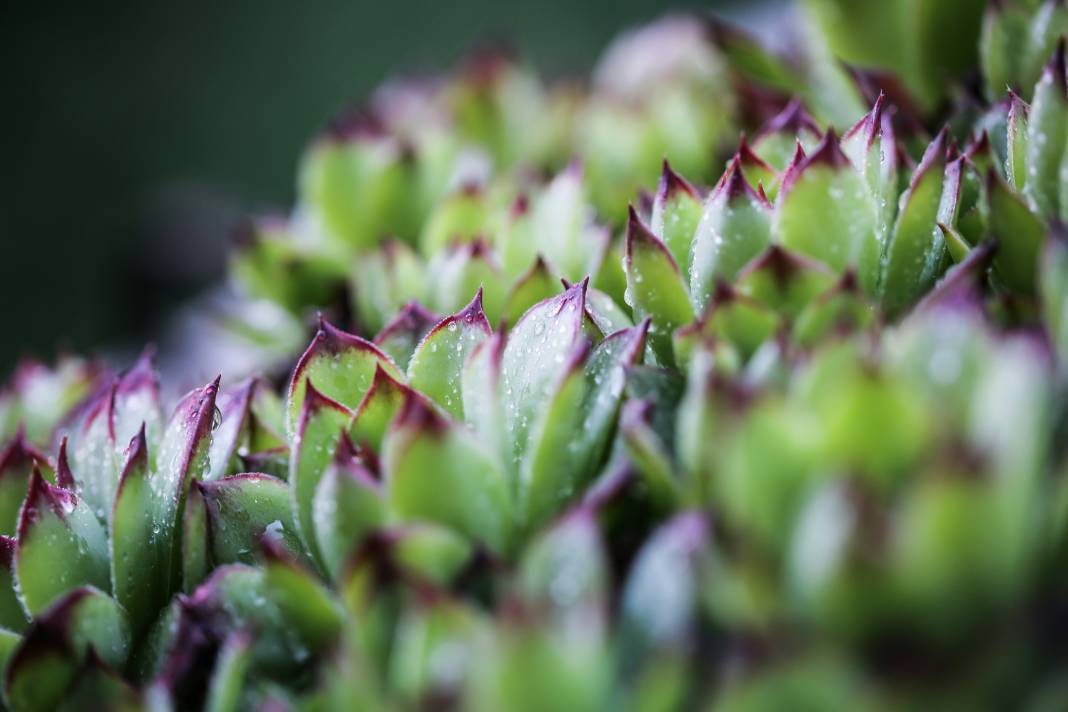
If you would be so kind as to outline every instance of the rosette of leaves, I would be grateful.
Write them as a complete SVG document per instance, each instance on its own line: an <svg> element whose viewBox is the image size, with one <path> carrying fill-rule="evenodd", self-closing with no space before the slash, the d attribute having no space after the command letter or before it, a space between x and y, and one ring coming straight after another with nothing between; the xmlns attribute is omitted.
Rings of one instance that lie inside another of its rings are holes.
<svg viewBox="0 0 1068 712"><path fill-rule="evenodd" d="M524 710L985 707L991 700L1063 707L1066 659L1059 641L1068 533L1068 455L1063 444L1068 324L1066 91L1063 47L1040 72L1034 89L979 111L961 111L932 138L883 98L840 138L821 123L839 122L857 89L831 61L796 68L741 36L717 34L715 53L691 24L667 23L612 49L591 97L554 96L516 65L485 57L442 85L392 84L376 95L373 116L339 123L311 148L302 169L300 207L287 222L259 221L242 243L233 272L248 292L290 316L349 300L363 338L321 319L280 395L266 378L197 387L165 411L150 352L112 379L83 367L20 370L4 400L7 443L0 452L0 636L4 702L10 709L425 709ZM720 92L721 70L787 92L798 76L801 101L777 101L770 120L741 145L709 192L681 176L714 177L696 151L721 129L720 116L698 116ZM908 25L923 41L894 49L933 61L932 76L905 76L922 93L949 76L956 46L931 47L929 34L955 6L917 5ZM573 129L622 98L635 111L605 130L610 141L566 165ZM657 193L638 198L618 236L613 233L658 141L686 157L663 164ZM547 169L548 181L509 169L521 162ZM540 127L529 112L548 105L554 124ZM904 22L897 5L865 13ZM666 34L680 41L653 62Z"/></svg>

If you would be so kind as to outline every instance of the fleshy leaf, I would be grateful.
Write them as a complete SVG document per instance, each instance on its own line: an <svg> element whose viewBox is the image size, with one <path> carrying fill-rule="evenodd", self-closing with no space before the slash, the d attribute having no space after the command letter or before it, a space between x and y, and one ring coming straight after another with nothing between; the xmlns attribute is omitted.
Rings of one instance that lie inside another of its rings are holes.
<svg viewBox="0 0 1068 712"><path fill-rule="evenodd" d="M539 254L529 269L517 279L506 296L503 317L510 324L516 323L526 311L536 304L557 294L559 290L559 281L549 270L547 265Z"/></svg>
<svg viewBox="0 0 1068 712"><path fill-rule="evenodd" d="M676 328L693 320L694 314L687 289L678 267L666 246L642 223L635 210L631 206L626 238L625 265L626 269L628 302L634 309L636 316L653 318L649 332L650 344L660 361L666 364L673 364L671 334Z"/></svg>
<svg viewBox="0 0 1068 712"><path fill-rule="evenodd" d="M348 427L348 433L354 443L361 447L370 447L373 452L380 453L382 441L391 421L403 404L404 400L411 391L409 387L395 380L386 370L379 366L376 371L370 387L356 410Z"/></svg>
<svg viewBox="0 0 1068 712"><path fill-rule="evenodd" d="M995 170L991 168L987 177L987 192L989 204L989 230L1000 243L994 259L996 271L1009 287L1025 294L1033 293L1037 277L1038 257L1046 232L1041 220L1033 213L1024 200L1009 188Z"/></svg>
<svg viewBox="0 0 1068 712"><path fill-rule="evenodd" d="M427 220L419 240L419 246L423 254L427 256L435 255L455 241L470 242L478 236L487 233L487 222L488 200L484 191L476 185L466 185L441 201Z"/></svg>
<svg viewBox="0 0 1068 712"><path fill-rule="evenodd" d="M511 499L506 479L495 458L464 428L450 421L418 396L408 398L386 436L383 458L386 491L390 507L395 516L404 521L432 521L449 526L496 552L506 552L510 546L513 528Z"/></svg>
<svg viewBox="0 0 1068 712"><path fill-rule="evenodd" d="M1066 83L1066 70L1065 41L1063 37L1036 87L1029 116L1027 145L1025 150L1027 177L1024 191L1033 210L1038 214L1048 219L1060 215L1059 198L1061 187L1059 182L1062 162L1068 154L1068 89Z"/></svg>
<svg viewBox="0 0 1068 712"><path fill-rule="evenodd" d="M429 305L440 313L450 314L461 310L475 292L482 292L485 312L490 320L496 321L500 316L505 300L505 282L491 247L486 241L480 239L472 243L457 245L436 255L427 268L433 278L430 282Z"/></svg>
<svg viewBox="0 0 1068 712"><path fill-rule="evenodd" d="M525 600L539 609L548 610L551 620L565 635L583 638L590 636L599 637L605 632L609 586L609 567L594 514L589 509L581 508L567 515L530 545L524 555L517 578L519 587Z"/></svg>
<svg viewBox="0 0 1068 712"><path fill-rule="evenodd" d="M20 644L12 654L5 673L6 700L13 710L54 710L64 698L68 687L89 655L94 654L104 664L115 670L122 670L131 648L131 635L124 611L113 599L93 588L79 588L69 593L41 614L27 632Z"/></svg>
<svg viewBox="0 0 1068 712"><path fill-rule="evenodd" d="M979 47L979 56L986 85L987 98L993 100L1002 95L1006 87L1014 85L1022 77L1025 58L1020 50L1026 46L1028 17L1026 10L1013 2L990 2L987 7L984 17Z"/></svg>
<svg viewBox="0 0 1068 712"><path fill-rule="evenodd" d="M287 408L289 433L295 435L305 399L308 381L313 380L322 395L350 409L357 407L371 384L376 369L379 365L395 378L402 379L401 374L392 360L371 343L357 336L342 331L320 318L319 329L312 343L298 362L290 382Z"/></svg>
<svg viewBox="0 0 1068 712"><path fill-rule="evenodd" d="M25 430L20 427L13 438L0 453L0 535L12 536L16 534L20 508L24 499L34 468L47 465L47 458L26 440Z"/></svg>
<svg viewBox="0 0 1068 712"><path fill-rule="evenodd" d="M278 609L282 617L287 633L295 635L303 649L311 653L318 653L338 638L343 621L341 608L310 572L293 559L273 541L265 541L263 545L265 564L265 582L267 595Z"/></svg>
<svg viewBox="0 0 1068 712"><path fill-rule="evenodd" d="M462 370L468 354L493 331L482 308L482 292L480 288L469 304L457 314L447 317L433 328L420 344L411 360L408 371L410 385L434 401L456 418L463 418L463 405L460 383Z"/></svg>
<svg viewBox="0 0 1068 712"><path fill-rule="evenodd" d="M250 410L255 390L264 385L255 379L249 379L235 388L222 391L218 397L217 402L220 418L218 426L213 434L209 458L209 470L203 479L212 480L226 476L235 463L239 446L243 437L247 440L249 425Z"/></svg>
<svg viewBox="0 0 1068 712"><path fill-rule="evenodd" d="M688 264L691 246L699 222L702 216L702 201L696 189L673 170L665 158L656 196L653 205L650 228L667 246L677 265L683 268Z"/></svg>
<svg viewBox="0 0 1068 712"><path fill-rule="evenodd" d="M669 509L682 499L683 493L675 476L670 454L665 443L654 428L652 400L627 400L621 412L619 425L626 453L641 476L646 494L655 507Z"/></svg>
<svg viewBox="0 0 1068 712"><path fill-rule="evenodd" d="M1006 174L1009 184L1018 191L1022 191L1026 187L1027 177L1027 162L1029 127L1028 115L1031 108L1021 98L1014 93L1010 92L1009 99L1009 108L1007 118L1007 145Z"/></svg>
<svg viewBox="0 0 1068 712"><path fill-rule="evenodd" d="M1040 294L1042 298L1043 314L1051 342L1060 359L1062 374L1066 367L1068 355L1068 234L1063 226L1055 227L1047 242L1041 264Z"/></svg>
<svg viewBox="0 0 1068 712"><path fill-rule="evenodd" d="M529 443L529 432L540 409L546 392L558 378L566 359L580 339L587 338L584 332L585 310L585 296L588 280L584 280L552 298L535 305L522 317L509 334L500 359L499 391L503 413L504 438L511 447L504 457L505 467L514 475L518 473L520 463Z"/></svg>
<svg viewBox="0 0 1068 712"><path fill-rule="evenodd" d="M246 678L251 666L251 636L246 632L236 632L227 637L220 650L213 669L205 703L205 712L237 712L241 709L242 699L249 682Z"/></svg>
<svg viewBox="0 0 1068 712"><path fill-rule="evenodd" d="M406 371L411 357L419 343L436 323L440 322L440 317L423 308L418 302L411 301L375 336L373 343L396 363L400 369Z"/></svg>
<svg viewBox="0 0 1068 712"><path fill-rule="evenodd" d="M701 319L701 329L704 334L731 344L737 349L743 360L747 360L755 354L759 347L775 334L781 321L778 315L757 301L732 289L721 282Z"/></svg>
<svg viewBox="0 0 1068 712"><path fill-rule="evenodd" d="M855 268L862 286L868 294L874 294L877 283L882 248L876 235L877 217L875 201L863 178L840 150L834 131L828 131L819 147L785 178L777 203L772 228L773 238L784 246L821 261L833 270L840 272L849 267Z"/></svg>
<svg viewBox="0 0 1068 712"><path fill-rule="evenodd" d="M506 342L505 333L499 329L474 348L467 360L461 375L461 383L465 421L485 444L506 463L511 456L511 439L506 436L503 395L500 390L502 360Z"/></svg>
<svg viewBox="0 0 1068 712"><path fill-rule="evenodd" d="M170 552L163 536L162 518L165 507L158 499L165 497L164 493L156 494L148 467L147 443L143 429L130 443L112 514L111 555L112 590L117 600L128 612L133 630L138 636L165 605L170 596Z"/></svg>
<svg viewBox="0 0 1068 712"><path fill-rule="evenodd" d="M332 463L323 474L313 500L313 511L318 545L327 571L336 579L340 575L342 565L367 533L381 526L385 521L385 506L380 484L371 472L358 461L347 438L342 438Z"/></svg>
<svg viewBox="0 0 1068 712"><path fill-rule="evenodd" d="M532 231L537 241L538 249L555 273L572 281L576 281L596 272L607 247L608 235L593 226L594 211L587 201L582 167L576 163L572 163L553 178L541 196L535 201L531 214Z"/></svg>
<svg viewBox="0 0 1068 712"><path fill-rule="evenodd" d="M805 109L800 99L792 99L781 112L770 119L760 130L753 141L753 150L777 171L783 171L794 155L799 144L806 150L811 150L820 140L820 130L818 125Z"/></svg>
<svg viewBox="0 0 1068 712"><path fill-rule="evenodd" d="M742 268L766 248L770 239L771 205L751 188L745 178L739 161L735 159L708 200L693 239L693 247L689 262L689 278L691 297L695 310L701 311L706 307L719 280L732 281Z"/></svg>
<svg viewBox="0 0 1068 712"><path fill-rule="evenodd" d="M111 415L111 436L112 448L120 449L135 436L144 422L146 429L146 439L151 445L158 442L163 417L160 404L159 379L155 366L154 348L148 347L141 355L135 364L119 378L115 391Z"/></svg>
<svg viewBox="0 0 1068 712"><path fill-rule="evenodd" d="M14 631L20 633L24 630L28 622L24 608L18 598L15 588L15 573L14 566L17 543L14 537L0 536L0 627L5 630Z"/></svg>
<svg viewBox="0 0 1068 712"><path fill-rule="evenodd" d="M204 498L198 483L194 482L187 495L182 524L182 591L190 594L208 577L214 565L211 547L211 534L208 521L208 514Z"/></svg>
<svg viewBox="0 0 1068 712"><path fill-rule="evenodd" d="M519 494L524 528L534 532L572 499L581 494L602 461L617 414L625 380L625 369L641 361L649 323L646 319L641 325L620 331L609 336L591 351L587 342L577 345L531 431L531 445L521 469Z"/></svg>
<svg viewBox="0 0 1068 712"><path fill-rule="evenodd" d="M810 300L830 287L835 282L835 275L823 264L784 249L777 245L773 245L744 267L735 280L736 291L749 297L777 312L788 317L796 316Z"/></svg>
<svg viewBox="0 0 1068 712"><path fill-rule="evenodd" d="M356 130L336 131L319 139L304 156L299 174L299 190L302 201L311 207L331 238L341 244L356 247L369 247L375 245L385 233L397 232L407 193L400 145L375 127L366 126Z"/></svg>
<svg viewBox="0 0 1068 712"><path fill-rule="evenodd" d="M129 613L132 629L139 634L165 605L173 592L179 588L181 572L181 516L191 481L202 477L207 470L211 431L214 423L215 403L219 380L189 393L178 405L163 434L157 469L150 472L144 428L138 433L127 450L126 462L120 479L112 512L111 535L112 585L117 599Z"/></svg>
<svg viewBox="0 0 1068 712"><path fill-rule="evenodd" d="M36 616L55 599L80 586L91 586L104 590L110 589L107 537L95 515L74 493L47 483L38 471L34 471L26 498L20 513L18 544L15 556L15 573L20 600L31 617Z"/></svg>
<svg viewBox="0 0 1068 712"><path fill-rule="evenodd" d="M244 473L209 482L195 483L205 504L212 558L216 565L231 563L251 563L256 561L258 544L262 538L268 538L297 555L302 550L289 503L289 491L285 483L273 477L256 473Z"/></svg>
<svg viewBox="0 0 1068 712"><path fill-rule="evenodd" d="M944 129L928 147L920 164L913 175L908 189L901 199L901 206L887 250L887 259L882 284L882 304L888 315L895 318L927 292L945 267L945 239L937 223L954 224L961 183L962 159L958 159L946 166L946 133Z"/></svg>
<svg viewBox="0 0 1068 712"><path fill-rule="evenodd" d="M351 412L344 406L320 393L310 381L306 384L306 393L290 457L289 481L291 505L298 531L306 548L317 563L321 561L315 534L313 498L323 473L334 456L338 443L352 416Z"/></svg>
<svg viewBox="0 0 1068 712"><path fill-rule="evenodd" d="M708 549L708 527L703 517L696 513L683 513L670 520L659 528L645 544L639 553L627 578L622 595L621 634L627 660L624 665L639 665L646 656L685 652L694 640L702 557Z"/></svg>
<svg viewBox="0 0 1068 712"><path fill-rule="evenodd" d="M361 327L369 333L386 327L387 323L404 304L409 304L414 300L424 301L427 296L426 266L420 256L406 244L390 240L383 243L377 251L361 254L358 269L352 272L354 309Z"/></svg>

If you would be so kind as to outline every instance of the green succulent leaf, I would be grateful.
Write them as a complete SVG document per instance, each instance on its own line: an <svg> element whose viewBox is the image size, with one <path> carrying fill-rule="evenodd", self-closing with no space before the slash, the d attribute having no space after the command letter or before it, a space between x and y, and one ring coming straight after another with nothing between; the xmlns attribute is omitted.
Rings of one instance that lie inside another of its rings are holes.
<svg viewBox="0 0 1068 712"><path fill-rule="evenodd" d="M603 459L623 391L626 368L640 363L645 345L645 337L649 324L648 319L640 325L614 333L591 350L589 344L581 341L570 356L559 382L531 432L531 445L520 472L519 496L524 524L528 531L534 531L556 514L570 500L581 493Z"/></svg>
<svg viewBox="0 0 1068 712"><path fill-rule="evenodd" d="M585 308L588 279L552 298L539 303L527 311L509 334L499 361L499 392L504 430L503 437L508 446L503 461L508 471L515 476L530 444L530 432L541 411L545 395L559 378L566 360L580 341L587 339L588 319ZM480 362L492 368L483 370L481 376L471 370L468 379L472 387L472 398L476 397L474 389L484 388L485 379L495 370L491 351L483 350Z"/></svg>
<svg viewBox="0 0 1068 712"><path fill-rule="evenodd" d="M1068 34L1068 8L1059 0L1049 0L1041 3L1033 14L1024 41L1014 47L1014 51L1019 55L1020 49L1024 49L1021 63L1023 74L1018 80L1020 87L1029 89L1036 82L1040 80L1044 66L1055 51L1064 51L1058 49L1058 45Z"/></svg>
<svg viewBox="0 0 1068 712"><path fill-rule="evenodd" d="M1068 152L1068 81L1066 77L1065 45L1063 38L1036 86L1027 125L1028 135L1024 152L1027 169L1027 176L1024 192L1033 210L1046 219L1059 216L1061 211L1059 204L1061 188L1060 181L1061 167ZM1062 9L1068 25L1068 10Z"/></svg>
<svg viewBox="0 0 1068 712"><path fill-rule="evenodd" d="M180 585L182 568L181 529L186 497L192 480L201 479L209 465L209 452L219 380L191 392L182 399L163 433L156 471L150 469L146 436L143 428L132 440L128 448L112 511L111 540L112 589L118 601L129 614L131 628L138 634L144 631Z"/></svg>
<svg viewBox="0 0 1068 712"><path fill-rule="evenodd" d="M1030 107L1014 93L1010 92L1009 97L1009 107L1007 117L1007 145L1006 176L1010 185L1018 191L1025 190L1027 179L1027 162L1029 130L1029 122L1028 118Z"/></svg>
<svg viewBox="0 0 1068 712"><path fill-rule="evenodd" d="M1040 249L1045 237L1045 228L1040 218L1033 213L1024 199L1012 191L996 171L992 169L987 174L987 193L989 204L989 228L992 235L999 241L994 263L998 274L1010 288L1029 294L1034 293Z"/></svg>
<svg viewBox="0 0 1068 712"><path fill-rule="evenodd" d="M537 241L539 251L556 274L573 282L597 273L609 241L609 235L593 224L593 211L588 202L582 167L577 163L572 163L549 183L544 192L534 203L531 214L532 231Z"/></svg>
<svg viewBox="0 0 1068 712"><path fill-rule="evenodd" d="M512 455L512 438L506 436L504 395L501 391L501 371L506 339L504 331L498 330L476 346L469 356L461 374L461 388L464 406L464 415L466 422L480 439L505 463Z"/></svg>
<svg viewBox="0 0 1068 712"><path fill-rule="evenodd" d="M993 101L1002 95L1006 87L1017 86L1017 82L1024 76L1025 55L1020 50L1028 45L1028 14L1024 8L1015 3L989 3L984 17L979 47L979 56L986 82L986 90L987 98Z"/></svg>
<svg viewBox="0 0 1068 712"><path fill-rule="evenodd" d="M653 424L653 403L649 400L627 400L621 412L619 425L625 450L641 477L648 497L656 507L669 510L683 500L684 494L675 476L670 451Z"/></svg>
<svg viewBox="0 0 1068 712"><path fill-rule="evenodd" d="M311 206L322 220L328 234L340 244L355 247L372 247L387 233L396 233L403 223L399 216L405 208L407 193L400 146L389 137L376 133L372 127L358 127L352 130L346 125L321 138L305 156L299 175L299 190L302 201Z"/></svg>
<svg viewBox="0 0 1068 712"><path fill-rule="evenodd" d="M358 259L359 269L353 272L351 285L354 301L354 311L361 326L368 332L384 329L387 323L402 306L416 300L423 302L428 298L425 262L409 245L394 241L386 241L376 251L362 253ZM314 303L318 305L330 302L321 300Z"/></svg>
<svg viewBox="0 0 1068 712"><path fill-rule="evenodd" d="M21 633L25 628L28 622L25 610L19 600L15 587L15 574L14 565L17 542L14 537L0 536L0 629Z"/></svg>
<svg viewBox="0 0 1068 712"><path fill-rule="evenodd" d="M45 467L48 463L47 457L27 441L24 428L20 428L12 439L0 453L0 535L11 536L16 535L20 509L35 467Z"/></svg>
<svg viewBox="0 0 1068 712"><path fill-rule="evenodd" d="M454 417L463 419L463 400L460 386L461 374L465 362L469 353L493 331L482 308L483 289L479 289L469 304L462 310L438 323L423 340L412 357L408 371L410 385L434 401Z"/></svg>
<svg viewBox="0 0 1068 712"><path fill-rule="evenodd" d="M806 110L802 101L795 98L786 105L783 110L769 120L760 130L753 141L753 151L772 169L772 175L783 172L798 152L810 151L817 145L821 137L821 132L817 123ZM770 183L765 189L771 188Z"/></svg>
<svg viewBox="0 0 1068 712"><path fill-rule="evenodd" d="M289 491L294 520L302 541L315 562L322 563L316 540L314 516L314 495L324 472L333 458L340 439L348 426L353 414L344 406L320 393L315 385L308 381L305 389L306 393L290 460Z"/></svg>
<svg viewBox="0 0 1068 712"><path fill-rule="evenodd" d="M236 712L240 710L248 683L247 677L251 664L251 636L243 631L229 635L223 644L212 672L205 705L206 712Z"/></svg>
<svg viewBox="0 0 1068 712"><path fill-rule="evenodd" d="M419 246L422 253L427 256L436 255L455 241L470 242L480 235L487 234L488 202L485 192L479 187L473 185L464 187L444 199L429 217L419 238Z"/></svg>
<svg viewBox="0 0 1068 712"><path fill-rule="evenodd" d="M854 268L866 293L874 294L878 278L882 248L876 231L878 216L875 201L865 181L842 152L833 131L829 131L817 149L784 178L772 224L773 239L785 247L821 261L833 270L840 272L850 267ZM819 230L812 230L813 225L822 226Z"/></svg>
<svg viewBox="0 0 1068 712"><path fill-rule="evenodd" d="M421 398L410 396L392 425L384 443L383 464L385 487L390 508L394 515L402 521L430 521L448 526L499 553L507 552L511 545L513 526L512 504L507 481L495 457L464 428L450 420Z"/></svg>
<svg viewBox="0 0 1068 712"><path fill-rule="evenodd" d="M207 508L200 487L194 481L187 496L182 525L182 591L190 594L208 577L214 565L212 556L211 533L209 529Z"/></svg>
<svg viewBox="0 0 1068 712"><path fill-rule="evenodd" d="M213 434L209 455L209 470L205 475L204 480L214 480L226 476L236 464L238 450L242 442L249 439L251 407L256 388L263 388L267 385L255 379L248 379L235 388L223 390L216 399L219 413L219 423Z"/></svg>
<svg viewBox="0 0 1068 712"><path fill-rule="evenodd" d="M376 453L381 453L382 442L389 426L396 414L401 408L406 397L412 392L410 388L396 380L380 365L376 371L370 387L353 415L347 431L353 443L362 448L369 448Z"/></svg>
<svg viewBox="0 0 1068 712"><path fill-rule="evenodd" d="M579 508L564 517L530 544L520 565L517 583L524 600L540 609L547 609L554 624L566 634L599 637L606 631L607 599L609 591L609 571L607 557L593 512L585 508Z"/></svg>
<svg viewBox="0 0 1068 712"><path fill-rule="evenodd" d="M946 247L943 233L938 227L939 223L950 225L955 222L964 160L959 158L946 166L946 133L944 129L928 147L910 182L910 186L901 199L901 205L887 251L887 260L882 282L882 302L884 310L892 317L898 316L927 292L945 268Z"/></svg>
<svg viewBox="0 0 1068 712"><path fill-rule="evenodd" d="M414 300L406 304L396 315L374 338L374 344L400 368L406 371L411 357L418 345L435 324L440 321L440 317L428 311Z"/></svg>
<svg viewBox="0 0 1068 712"><path fill-rule="evenodd" d="M624 668L632 671L643 662L655 660L657 655L676 653L681 655L694 639L702 556L706 554L708 527L702 515L690 512L678 515L660 527L640 550L623 588L621 618L621 641Z"/></svg>
<svg viewBox="0 0 1068 712"><path fill-rule="evenodd" d="M673 170L665 158L657 192L654 200L650 224L650 230L663 241L672 255L677 265L685 267L688 263L691 247L698 224L702 217L702 201L696 189Z"/></svg>
<svg viewBox="0 0 1068 712"><path fill-rule="evenodd" d="M313 380L322 395L350 409L358 406L371 385L376 369L380 366L398 380L403 377L392 360L371 343L357 336L342 331L320 318L319 328L313 341L297 363L290 382L287 407L288 427L290 435L296 435L306 395L308 380Z"/></svg>
<svg viewBox="0 0 1068 712"><path fill-rule="evenodd" d="M273 477L256 473L244 473L213 481L194 483L203 500L206 512L212 559L217 565L231 563L251 563L255 561L260 540L268 537L277 546L298 555L303 551L293 519L289 490L285 483Z"/></svg>
<svg viewBox="0 0 1068 712"><path fill-rule="evenodd" d="M277 540L265 540L263 548L266 561L264 581L268 597L277 607L287 628L295 632L302 649L312 653L318 653L336 640L340 633L342 622L341 608L314 575L290 557L286 551L279 546Z"/></svg>
<svg viewBox="0 0 1068 712"><path fill-rule="evenodd" d="M544 260L538 255L528 270L519 277L510 289L505 299L503 317L509 324L516 324L523 314L536 304L555 295L559 292L560 282L550 271Z"/></svg>
<svg viewBox="0 0 1068 712"><path fill-rule="evenodd" d="M660 361L666 364L673 364L671 334L676 328L693 320L694 314L685 282L669 250L642 222L636 211L631 206L627 230L625 259L628 301L639 318L651 317L652 321L649 333L650 344Z"/></svg>
<svg viewBox="0 0 1068 712"><path fill-rule="evenodd" d="M338 446L333 462L325 471L314 495L313 508L317 541L326 569L335 580L339 577L343 565L366 535L385 524L387 514L381 483L359 460L350 441L345 437Z"/></svg>
<svg viewBox="0 0 1068 712"><path fill-rule="evenodd" d="M767 248L770 239L771 205L749 186L737 157L730 165L708 200L693 238L692 257L688 259L691 297L695 310L704 311L719 281L732 282L745 265Z"/></svg>
<svg viewBox="0 0 1068 712"><path fill-rule="evenodd" d="M1062 227L1054 229L1046 244L1040 277L1040 292L1043 304L1043 312L1050 337L1056 351L1062 359L1068 358L1068 235Z"/></svg>
<svg viewBox="0 0 1068 712"><path fill-rule="evenodd" d="M121 670L126 662L132 644L129 625L122 607L111 598L95 589L86 587L75 589L49 607L35 621L11 655L5 673L6 701L14 711L54 710L63 701L68 687L75 679L83 663L93 655L113 670Z"/></svg>
<svg viewBox="0 0 1068 712"><path fill-rule="evenodd" d="M155 491L148 466L147 442L142 430L130 443L114 506L110 541L112 589L117 600L129 614L131 625L135 633L143 631L170 597L170 548L164 535L165 527L162 519L169 508L160 500L167 495Z"/></svg>
<svg viewBox="0 0 1068 712"><path fill-rule="evenodd" d="M38 471L34 471L27 495L20 513L18 543L15 557L14 568L19 596L28 614L34 617L57 598L80 586L91 586L105 590L110 589L107 537L94 513L74 493L46 482Z"/></svg>
<svg viewBox="0 0 1068 712"><path fill-rule="evenodd" d="M473 242L455 245L437 254L428 265L428 272L434 276L429 289L429 303L438 313L450 314L461 311L476 291L482 294L483 306L488 319L495 322L500 318L505 300L505 287L500 268L489 244L481 238Z"/></svg>

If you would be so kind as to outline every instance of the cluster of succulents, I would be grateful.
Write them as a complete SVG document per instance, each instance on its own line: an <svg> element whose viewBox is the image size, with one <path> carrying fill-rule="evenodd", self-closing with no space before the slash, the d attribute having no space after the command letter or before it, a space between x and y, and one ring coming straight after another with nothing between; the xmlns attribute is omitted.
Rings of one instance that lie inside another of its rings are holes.
<svg viewBox="0 0 1068 712"><path fill-rule="evenodd" d="M1064 2L939 2L853 4L840 0L810 0L806 41L782 56L732 27L673 17L626 37L610 49L589 87L548 87L513 59L480 53L448 79L387 84L360 113L347 112L311 144L300 169L299 202L290 217L252 220L235 243L231 273L241 299L226 318L250 349L268 348L285 371L197 388L166 409L150 350L123 373L77 360L21 367L0 401L0 551L0 638L4 702L10 709L367 709L575 710L988 708L1062 709L1068 702L1068 578L1068 93ZM292 335L319 313L310 346L290 356Z"/></svg>

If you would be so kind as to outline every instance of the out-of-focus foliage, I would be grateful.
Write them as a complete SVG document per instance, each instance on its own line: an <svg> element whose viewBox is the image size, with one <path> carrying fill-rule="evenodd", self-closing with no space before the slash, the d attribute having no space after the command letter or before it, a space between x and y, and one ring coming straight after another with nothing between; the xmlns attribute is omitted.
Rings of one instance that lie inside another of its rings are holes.
<svg viewBox="0 0 1068 712"><path fill-rule="evenodd" d="M288 344L253 319L265 303L291 325L318 309L348 320L342 329L323 316L281 390L266 379L204 384L164 411L150 352L117 377L75 361L20 369L3 399L6 447L0 455L0 635L6 704L17 711L88 705L120 709L869 709L1065 705L1064 563L1068 550L1068 236L1068 99L1064 45L1027 35L1050 56L1029 84L988 106L952 99L951 80L974 69L979 17L970 2L868 5L810 2L816 33L796 56L777 56L737 30L676 17L635 32L610 48L588 91L547 86L511 59L482 55L440 82L383 88L363 113L344 115L311 144L300 169L301 200L289 219L253 222L234 251L232 278L244 296L231 317L275 356ZM983 67L1014 82L1029 77L991 38L1008 7L995 6L982 33ZM899 69L902 83L844 69L832 56ZM1012 8L1045 32L1064 5ZM749 129L732 155L722 150L737 129ZM959 31L951 44L936 41L948 25Z"/></svg>

